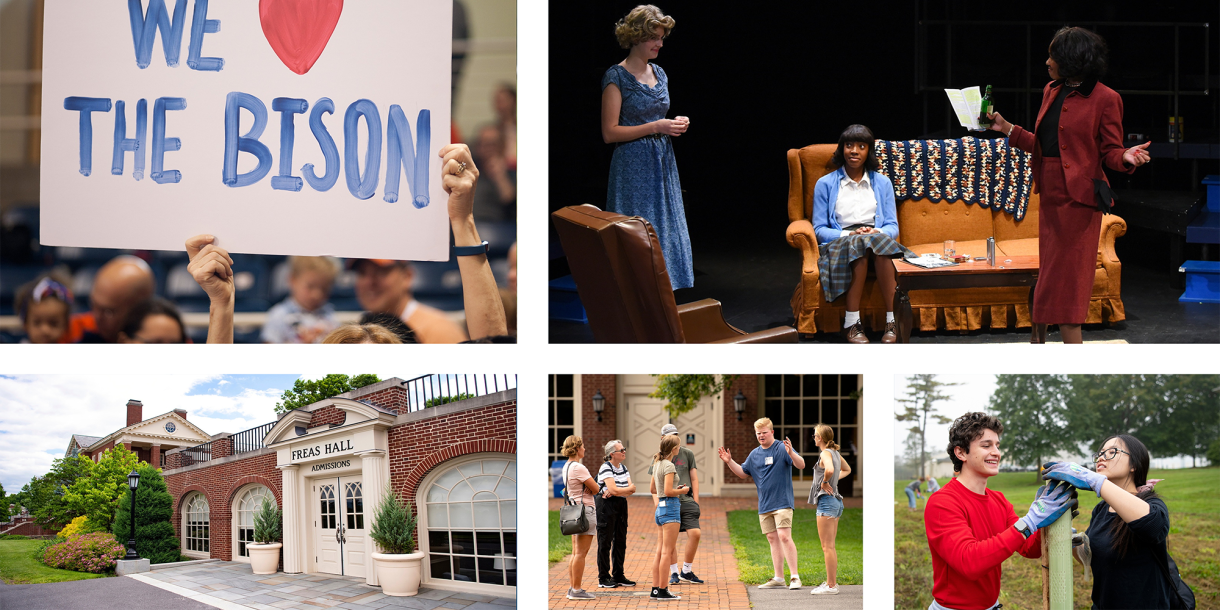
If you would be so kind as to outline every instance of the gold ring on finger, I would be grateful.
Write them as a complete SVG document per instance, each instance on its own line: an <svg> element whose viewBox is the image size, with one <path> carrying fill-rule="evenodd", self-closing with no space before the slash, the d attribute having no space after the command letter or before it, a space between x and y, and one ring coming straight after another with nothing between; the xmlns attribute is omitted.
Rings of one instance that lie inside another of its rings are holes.
<svg viewBox="0 0 1220 610"><path fill-rule="evenodd" d="M459 166L458 171L453 175L460 175L466 170L467 166L468 165L464 162L458 161Z"/></svg>

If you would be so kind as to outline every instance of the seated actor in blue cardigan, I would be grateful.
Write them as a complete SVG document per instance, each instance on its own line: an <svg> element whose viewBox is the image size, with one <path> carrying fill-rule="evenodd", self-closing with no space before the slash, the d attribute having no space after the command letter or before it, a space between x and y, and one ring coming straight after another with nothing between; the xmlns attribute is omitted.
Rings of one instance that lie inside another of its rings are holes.
<svg viewBox="0 0 1220 610"><path fill-rule="evenodd" d="M882 343L895 343L898 336L892 307L897 278L892 258L911 252L896 242L898 228L893 185L889 178L877 172L879 163L874 153L874 134L865 126L857 124L846 128L839 138L838 146L827 168L836 170L818 179L814 189L812 222L819 245L819 271L826 301L830 303L846 292L846 312L843 333L848 343L868 343L859 312L866 279L868 261L872 260L887 311Z"/></svg>

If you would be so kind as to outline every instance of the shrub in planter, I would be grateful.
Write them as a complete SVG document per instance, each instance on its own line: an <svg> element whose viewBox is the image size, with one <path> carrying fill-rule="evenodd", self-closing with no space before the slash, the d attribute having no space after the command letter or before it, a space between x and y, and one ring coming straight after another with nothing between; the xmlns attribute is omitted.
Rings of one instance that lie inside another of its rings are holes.
<svg viewBox="0 0 1220 610"><path fill-rule="evenodd" d="M404 504L388 489L377 508L375 521L368 535L385 552L371 554L383 594L391 596L412 596L417 594L422 577L422 560L425 553L417 553L415 536L417 519L409 502Z"/></svg>
<svg viewBox="0 0 1220 610"><path fill-rule="evenodd" d="M78 536L50 547L43 554L43 562L51 567L82 572L100 573L113 569L117 561L125 555L125 549L112 534L100 532Z"/></svg>
<svg viewBox="0 0 1220 610"><path fill-rule="evenodd" d="M173 509L173 497L168 493L166 484L158 469L141 462L138 467L140 479L135 498L136 529L134 538L137 554L154 564L176 562L180 554L180 543L171 521ZM112 529L118 540L125 545L132 537L130 531L131 517L131 489L125 486L125 491L119 503Z"/></svg>
<svg viewBox="0 0 1220 610"><path fill-rule="evenodd" d="M254 517L255 525L254 532L255 544L247 544L250 555L252 569L255 574L275 574L278 570L280 551L282 544L278 542L282 537L282 512L270 498L264 498L260 508Z"/></svg>

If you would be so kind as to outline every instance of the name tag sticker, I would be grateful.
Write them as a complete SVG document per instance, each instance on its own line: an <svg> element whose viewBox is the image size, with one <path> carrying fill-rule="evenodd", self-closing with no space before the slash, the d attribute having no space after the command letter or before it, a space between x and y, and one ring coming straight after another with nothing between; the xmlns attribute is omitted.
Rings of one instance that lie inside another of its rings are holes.
<svg viewBox="0 0 1220 610"><path fill-rule="evenodd" d="M666 506L666 502L664 501L659 501L658 507L660 508L664 508Z"/></svg>
<svg viewBox="0 0 1220 610"><path fill-rule="evenodd" d="M772 465L774 460L773 457L769 456L765 458L764 464L767 465Z"/></svg>

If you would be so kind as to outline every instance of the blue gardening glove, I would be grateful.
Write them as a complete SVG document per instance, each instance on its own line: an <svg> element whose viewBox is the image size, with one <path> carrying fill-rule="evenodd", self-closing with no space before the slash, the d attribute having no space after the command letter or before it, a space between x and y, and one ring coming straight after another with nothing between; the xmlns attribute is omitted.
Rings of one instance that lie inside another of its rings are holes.
<svg viewBox="0 0 1220 610"><path fill-rule="evenodd" d="M1021 527L1022 523L1028 528L1030 535L1060 518L1063 514L1075 508L1078 503L1076 490L1069 485L1058 484L1049 491L1037 494L1026 515L1017 521L1017 529L1026 529Z"/></svg>
<svg viewBox="0 0 1220 610"><path fill-rule="evenodd" d="M1092 489L1100 498L1100 491L1107 478L1102 475L1077 464L1068 462L1049 462L1044 465L1043 479L1063 481L1068 483L1079 489Z"/></svg>

